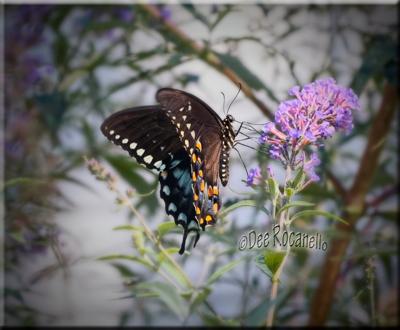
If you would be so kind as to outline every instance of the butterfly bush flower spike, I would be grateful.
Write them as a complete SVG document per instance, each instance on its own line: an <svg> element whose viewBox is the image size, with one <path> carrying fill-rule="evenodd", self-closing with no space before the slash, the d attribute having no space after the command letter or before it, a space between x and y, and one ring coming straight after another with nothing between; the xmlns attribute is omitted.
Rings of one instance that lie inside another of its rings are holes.
<svg viewBox="0 0 400 330"><path fill-rule="evenodd" d="M89 159L85 158L86 165L90 172L95 176L97 180L106 182L109 190L114 191L116 190L116 186L117 180L115 176L105 169L103 165L95 159L93 158Z"/></svg>
<svg viewBox="0 0 400 330"><path fill-rule="evenodd" d="M282 185L276 180L270 167L267 168L268 179L267 184L269 194L265 196L269 202L271 218L279 228L281 233L281 239L284 240L284 233L289 234L291 223L294 219L290 203L295 199L295 195L304 189L308 184L321 180L316 171L321 162L318 156L318 148L323 146L325 139L330 138L337 132L349 133L353 127L352 110L360 110L358 98L351 89L337 85L335 80L331 78L324 78L308 84L302 87L296 86L290 89L288 93L291 98L280 103L275 113L274 121L264 125L259 141L260 145L268 148L268 153L271 158L278 160L282 163L285 170L285 176ZM280 280L280 276L291 250L291 245L289 244L284 248L285 252L279 267L280 271L273 274L270 300L274 301L277 297L278 287ZM275 308L270 308L267 314L267 327L273 326L275 315ZM253 185L258 174L257 169L253 169L248 176L247 183ZM269 266L267 261L264 257L265 265ZM284 252L280 248L279 253Z"/></svg>
<svg viewBox="0 0 400 330"><path fill-rule="evenodd" d="M263 132L259 139L259 143L268 146L271 158L280 160L285 167L289 166L294 169L301 161L303 156L301 151L307 146L319 147L323 145L323 140L332 137L335 132L338 131L349 133L353 127L353 123L352 110L360 110L359 102L357 97L351 89L337 85L333 78L324 78L308 84L302 88L295 86L289 90L289 95L294 98L282 102L279 106L275 114L275 118L274 122L267 123L264 127ZM307 172L314 181L317 177L313 170L318 161L315 154L307 164Z"/></svg>

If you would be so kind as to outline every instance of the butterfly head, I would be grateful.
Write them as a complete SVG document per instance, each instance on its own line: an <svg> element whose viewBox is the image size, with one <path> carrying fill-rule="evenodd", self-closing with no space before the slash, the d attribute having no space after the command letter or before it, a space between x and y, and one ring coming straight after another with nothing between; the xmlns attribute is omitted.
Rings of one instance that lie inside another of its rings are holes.
<svg viewBox="0 0 400 330"><path fill-rule="evenodd" d="M225 127L225 129L227 129L232 128L232 124L235 120L233 116L229 114L224 118L223 123Z"/></svg>
<svg viewBox="0 0 400 330"><path fill-rule="evenodd" d="M235 120L233 116L229 114L226 116L226 120L231 123L233 123Z"/></svg>

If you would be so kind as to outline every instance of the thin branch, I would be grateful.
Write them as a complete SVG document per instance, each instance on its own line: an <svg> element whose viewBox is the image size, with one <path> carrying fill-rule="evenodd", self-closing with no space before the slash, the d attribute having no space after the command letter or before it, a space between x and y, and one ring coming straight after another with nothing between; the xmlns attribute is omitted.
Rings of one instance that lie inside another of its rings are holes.
<svg viewBox="0 0 400 330"><path fill-rule="evenodd" d="M161 29L168 34L172 42L184 48L188 52L195 55L224 75L236 85L239 83L241 84L243 93L259 108L262 113L272 120L273 119L273 115L269 108L254 94L250 86L237 75L236 72L224 65L215 53L197 43L170 21L163 18L159 10L155 5L138 5L142 10L158 22L162 24Z"/></svg>
<svg viewBox="0 0 400 330"><path fill-rule="evenodd" d="M391 196L395 195L398 191L398 184L394 185L396 186L391 186L384 188L382 192L377 196L373 198L366 202L366 208L376 208L388 198Z"/></svg>

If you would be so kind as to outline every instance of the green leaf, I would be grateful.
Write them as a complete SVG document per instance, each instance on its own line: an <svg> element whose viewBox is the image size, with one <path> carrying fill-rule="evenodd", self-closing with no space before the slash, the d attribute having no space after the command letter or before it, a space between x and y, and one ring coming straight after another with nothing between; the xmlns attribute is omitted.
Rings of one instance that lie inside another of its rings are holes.
<svg viewBox="0 0 400 330"><path fill-rule="evenodd" d="M157 226L157 230L159 237L161 237L165 235L167 233L176 228L176 225L174 221L168 221L170 222L165 222L161 223Z"/></svg>
<svg viewBox="0 0 400 330"><path fill-rule="evenodd" d="M258 207L259 206L257 202L253 200L242 200L240 201L235 203L225 208L222 208L219 213L219 216L222 217L226 216L229 213L238 208L248 206L254 207ZM266 213L268 215L269 215L269 211L265 208L263 207L259 208Z"/></svg>
<svg viewBox="0 0 400 330"><path fill-rule="evenodd" d="M208 27L210 25L207 17L197 10L195 6L192 4L188 3L186 4L182 4L182 7L191 13L196 20L201 22Z"/></svg>
<svg viewBox="0 0 400 330"><path fill-rule="evenodd" d="M108 162L121 176L123 178L141 194L145 194L157 187L158 181L153 173L138 164L128 157L124 155L111 155L110 154L103 156ZM155 194L153 194L146 197L142 197L139 201L137 207L145 206L151 216L157 212L158 200ZM148 183L141 175L138 171L143 171L143 170L147 172L154 178L153 182Z"/></svg>
<svg viewBox="0 0 400 330"><path fill-rule="evenodd" d="M188 287L188 283L187 280L182 273L178 270L177 270L176 266L172 263L164 256L161 256L159 253L158 257L160 262L160 267L168 272L173 279L177 282L183 287ZM179 250L179 249L174 247L174 248L167 249L168 253L172 254L176 254Z"/></svg>
<svg viewBox="0 0 400 330"><path fill-rule="evenodd" d="M304 170L301 167L301 169L297 171L296 175L292 182L292 186L297 192L300 189L304 182L305 176Z"/></svg>
<svg viewBox="0 0 400 330"><path fill-rule="evenodd" d="M269 177L267 181L268 181L268 186L270 194L272 199L276 201L279 195L279 186L275 179Z"/></svg>
<svg viewBox="0 0 400 330"><path fill-rule="evenodd" d="M144 256L146 250L144 244L144 236L142 231L134 231L132 234L133 245L140 254L140 255Z"/></svg>
<svg viewBox="0 0 400 330"><path fill-rule="evenodd" d="M21 303L24 303L24 298L22 294L21 295L21 291L13 288L5 287L4 290L4 296L6 297L10 296L17 300Z"/></svg>
<svg viewBox="0 0 400 330"><path fill-rule="evenodd" d="M3 188L6 188L18 185L41 185L48 184L49 182L45 180L33 178L25 177L17 177L19 178L14 178L6 181Z"/></svg>
<svg viewBox="0 0 400 330"><path fill-rule="evenodd" d="M103 256L103 257L98 258L98 260L108 261L119 260L128 260L136 262L141 264L152 270L154 270L154 266L150 261L146 260L143 258L131 255L114 254L114 255Z"/></svg>
<svg viewBox="0 0 400 330"><path fill-rule="evenodd" d="M223 319L221 316L213 314L202 314L201 316L204 324L207 326L213 327L217 326L226 327L239 327L240 323L236 320L230 319Z"/></svg>
<svg viewBox="0 0 400 330"><path fill-rule="evenodd" d="M333 220L341 222L345 224L349 225L347 221L346 221L340 217L325 211L317 210L303 210L305 211L301 211L293 215L289 221L291 222L299 218L309 217L316 216L320 215Z"/></svg>
<svg viewBox="0 0 400 330"><path fill-rule="evenodd" d="M177 247L172 247L164 249L167 254L175 254L181 249ZM160 263L164 261L166 257L164 253L163 252L159 252L157 256L157 260L158 259Z"/></svg>
<svg viewBox="0 0 400 330"><path fill-rule="evenodd" d="M231 69L244 81L251 87L256 90L266 89L266 87L261 80L246 67L238 58L233 56L229 54L225 54L216 52L214 54L218 57L223 64Z"/></svg>
<svg viewBox="0 0 400 330"><path fill-rule="evenodd" d="M165 251L169 254L175 254L181 249L177 247L169 247L171 248L166 248Z"/></svg>
<svg viewBox="0 0 400 330"><path fill-rule="evenodd" d="M270 176L267 180L268 185L268 189L270 196L270 197L272 204L272 209L275 210L277 206L278 200L280 196L280 193L279 186L276 180L271 177Z"/></svg>
<svg viewBox="0 0 400 330"><path fill-rule="evenodd" d="M37 108L40 115L40 118L51 133L53 140L59 133L59 128L64 122L64 116L67 112L69 108L68 96L64 93L59 91L52 91L54 92L43 93L35 95L33 99L38 108Z"/></svg>
<svg viewBox="0 0 400 330"><path fill-rule="evenodd" d="M264 258L264 254L258 254L255 258L254 260L257 267L263 272L271 279L272 279L273 275L270 269L266 266Z"/></svg>
<svg viewBox="0 0 400 330"><path fill-rule="evenodd" d="M224 244L224 246L229 246L232 248L237 249L237 242L234 240L232 235L229 235L229 232L225 232L222 234L216 232L209 230L211 231L205 231L204 234L205 235L209 236L213 242L220 242Z"/></svg>
<svg viewBox="0 0 400 330"><path fill-rule="evenodd" d="M53 30L57 31L59 30L61 25L64 21L69 15L69 14L73 8L72 6L59 6L56 10L52 10L51 14L45 16L44 21L48 20L49 25Z"/></svg>
<svg viewBox="0 0 400 330"><path fill-rule="evenodd" d="M145 170L145 169L128 157L123 155L106 155L105 158L110 165L131 185L135 187L139 193L145 193L154 188L154 184L150 184L137 173L140 170ZM146 172L150 172L155 178L155 176L152 172L148 171Z"/></svg>
<svg viewBox="0 0 400 330"><path fill-rule="evenodd" d="M310 207L315 205L316 204L304 201L296 201L289 203L284 206L278 210L277 215L278 215L284 211L290 208L295 207Z"/></svg>
<svg viewBox="0 0 400 330"><path fill-rule="evenodd" d="M271 270L272 274L276 275L275 274L279 268L285 256L286 252L284 251L280 251L268 249L264 252L264 261L267 267Z"/></svg>
<svg viewBox="0 0 400 330"><path fill-rule="evenodd" d="M297 290L297 286L292 286L288 288L282 288L282 290L279 290L278 295L275 299L271 301L270 297L265 298L260 304L250 311L248 315L244 318L244 326L253 326L253 327L266 325L265 324L267 312L273 305L278 311L280 308L293 294Z"/></svg>
<svg viewBox="0 0 400 330"><path fill-rule="evenodd" d="M172 67L181 64L183 60L183 58L182 54L178 53L174 53L168 60L168 65Z"/></svg>
<svg viewBox="0 0 400 330"><path fill-rule="evenodd" d="M195 297L190 307L190 310L193 311L197 308L196 307L203 303L208 297L211 292L211 289L207 287L205 287L201 292L197 292L195 293Z"/></svg>
<svg viewBox="0 0 400 330"><path fill-rule="evenodd" d="M89 73L85 70L81 69L77 69L70 72L65 76L59 84L58 88L60 89L58 90L64 91L66 90L74 83L79 79L84 76L88 74Z"/></svg>
<svg viewBox="0 0 400 330"><path fill-rule="evenodd" d="M388 35L379 34L373 37L366 48L366 52L362 58L363 61L358 71L354 76L351 86L354 91L358 94L360 94L371 77L383 76L393 84L396 80L397 75L395 72L396 65L394 65L397 57L396 48L397 50L396 42Z"/></svg>
<svg viewBox="0 0 400 330"><path fill-rule="evenodd" d="M285 192L284 194L286 198L290 200L290 198L294 195L295 191L293 188L287 187L286 189L285 187Z"/></svg>
<svg viewBox="0 0 400 330"><path fill-rule="evenodd" d="M151 283L142 283L136 286L137 289L144 289L152 293L157 294L161 301L163 301L168 308L173 312L182 320L188 315L189 310L188 305L182 297L178 293L175 287L172 286L165 283L157 282L153 282Z"/></svg>
<svg viewBox="0 0 400 330"><path fill-rule="evenodd" d="M18 242L22 244L27 244L27 242L26 238L23 234L22 231L13 231L15 232L11 232L7 233L8 236L12 238Z"/></svg>
<svg viewBox="0 0 400 330"><path fill-rule="evenodd" d="M133 225L119 225L121 226L117 226L112 229L115 230L120 230L137 231L142 231L143 233L144 229L144 228L139 226Z"/></svg>
<svg viewBox="0 0 400 330"><path fill-rule="evenodd" d="M81 130L82 134L85 139L89 150L96 150L98 144L94 130L94 128L91 124L90 125L86 119L82 119L82 125Z"/></svg>
<svg viewBox="0 0 400 330"><path fill-rule="evenodd" d="M275 274L279 268L284 258L286 253L285 251L281 251L269 249L265 249L263 253L257 255L255 259L256 266L261 270L272 280Z"/></svg>
<svg viewBox="0 0 400 330"><path fill-rule="evenodd" d="M58 66L63 66L67 63L68 53L70 49L67 37L65 37L62 33L58 32L54 41L53 46L54 58L57 65Z"/></svg>
<svg viewBox="0 0 400 330"><path fill-rule="evenodd" d="M134 296L134 297L143 298L154 298L158 297L158 294L150 292L145 292L141 291L143 292L136 292Z"/></svg>
<svg viewBox="0 0 400 330"><path fill-rule="evenodd" d="M222 276L227 272L231 270L240 263L243 259L238 259L240 260L235 260L221 267L212 274L207 281L206 284L208 286L214 283L215 282Z"/></svg>
<svg viewBox="0 0 400 330"><path fill-rule="evenodd" d="M260 326L264 324L262 323L265 323L267 312L272 305L273 305L275 301L271 301L269 297L268 297L252 310L249 313L246 317L244 321L244 325L247 326Z"/></svg>
<svg viewBox="0 0 400 330"><path fill-rule="evenodd" d="M230 5L226 5L226 7L222 10L218 11L218 15L214 22L211 24L210 29L211 31L215 29L218 24L226 17L226 15L230 13L231 11L232 6Z"/></svg>
<svg viewBox="0 0 400 330"><path fill-rule="evenodd" d="M115 262L116 263L112 263L113 267L115 267L119 272L122 277L128 278L132 278L136 276L137 276L130 268L125 265L124 264Z"/></svg>

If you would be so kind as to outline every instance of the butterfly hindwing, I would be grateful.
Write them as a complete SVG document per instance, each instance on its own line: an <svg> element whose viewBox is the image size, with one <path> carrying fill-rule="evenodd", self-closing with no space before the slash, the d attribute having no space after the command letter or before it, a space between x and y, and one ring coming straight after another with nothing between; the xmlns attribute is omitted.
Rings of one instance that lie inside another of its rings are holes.
<svg viewBox="0 0 400 330"><path fill-rule="evenodd" d="M175 223L181 225L184 229L184 233L180 251L179 252L181 255L184 251L187 234L192 231L196 232L196 237L194 245L196 245L199 238L199 226L195 217L195 211L193 205L193 191L191 185L191 179L190 160L185 150L182 149L172 156L166 163L166 170L159 173L160 189L160 197L164 200L166 213L173 216Z"/></svg>

